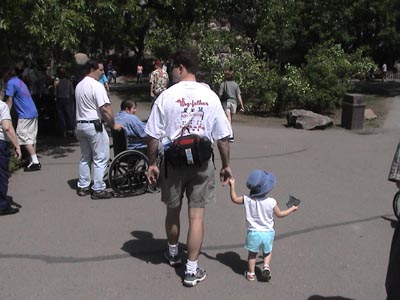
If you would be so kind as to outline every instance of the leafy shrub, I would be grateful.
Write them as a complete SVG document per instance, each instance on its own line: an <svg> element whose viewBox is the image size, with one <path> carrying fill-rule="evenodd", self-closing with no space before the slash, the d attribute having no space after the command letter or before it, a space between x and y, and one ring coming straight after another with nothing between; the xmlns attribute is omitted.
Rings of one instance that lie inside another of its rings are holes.
<svg viewBox="0 0 400 300"><path fill-rule="evenodd" d="M281 113L289 109L296 108L304 108L307 102L311 95L311 88L309 84L303 74L303 72L300 68L287 64L284 69L284 73L281 78L280 85L280 101L275 105L275 110Z"/></svg>

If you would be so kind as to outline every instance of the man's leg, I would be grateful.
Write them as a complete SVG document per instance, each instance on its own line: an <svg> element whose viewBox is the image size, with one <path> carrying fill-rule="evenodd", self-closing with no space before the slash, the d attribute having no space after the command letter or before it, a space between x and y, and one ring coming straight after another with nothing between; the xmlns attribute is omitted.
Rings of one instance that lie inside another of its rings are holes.
<svg viewBox="0 0 400 300"><path fill-rule="evenodd" d="M203 239L204 225L203 227L204 208L189 208L189 229L187 239L188 259L191 261L197 261L200 251Z"/></svg>
<svg viewBox="0 0 400 300"><path fill-rule="evenodd" d="M76 135L80 145L81 157L79 163L79 179L77 185L78 188L87 188L90 186L91 178L90 176L92 160L92 152L90 144L88 140L88 137L85 131L90 125L93 126L92 124L78 124L78 127L76 131Z"/></svg>
<svg viewBox="0 0 400 300"><path fill-rule="evenodd" d="M187 240L188 255L188 259L186 265L185 276L183 282L184 285L188 287L193 287L199 282L203 281L206 277L206 271L198 267L198 259L203 239L203 233L204 225L203 227L204 208L189 208L189 228Z"/></svg>
<svg viewBox="0 0 400 300"><path fill-rule="evenodd" d="M175 208L167 208L167 212L165 222L165 228L168 242L170 245L174 245L178 244L180 232L180 213L182 205L181 203L181 205Z"/></svg>
<svg viewBox="0 0 400 300"><path fill-rule="evenodd" d="M93 162L94 166L93 171L93 191L101 191L105 190L106 186L104 181L104 177L108 164L110 158L109 139L108 135L105 129L101 132L97 132L95 136L93 136L90 142L93 153Z"/></svg>

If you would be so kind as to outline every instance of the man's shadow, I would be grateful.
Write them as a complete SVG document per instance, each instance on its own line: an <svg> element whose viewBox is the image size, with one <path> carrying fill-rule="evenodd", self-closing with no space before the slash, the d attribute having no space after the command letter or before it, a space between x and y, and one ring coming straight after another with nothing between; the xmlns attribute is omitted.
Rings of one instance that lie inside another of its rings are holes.
<svg viewBox="0 0 400 300"><path fill-rule="evenodd" d="M164 251L166 250L167 240L165 239L155 239L152 233L144 231L134 231L130 233L135 239L125 242L121 248L122 250L126 252L133 257L137 258L146 262L146 263L159 264L168 264L168 263L164 256ZM184 268L182 268L187 257L186 251L187 251L186 245L179 243L179 251L182 262L181 267L175 268L176 274L182 278L184 275Z"/></svg>

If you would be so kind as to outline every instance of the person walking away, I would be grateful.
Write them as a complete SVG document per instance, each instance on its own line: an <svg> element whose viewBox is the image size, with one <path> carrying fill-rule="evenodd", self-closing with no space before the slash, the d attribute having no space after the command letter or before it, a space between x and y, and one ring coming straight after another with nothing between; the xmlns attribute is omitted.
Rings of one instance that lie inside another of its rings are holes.
<svg viewBox="0 0 400 300"><path fill-rule="evenodd" d="M243 101L241 95L241 91L239 86L234 80L234 73L232 69L231 69L224 72L225 80L220 84L219 93L220 98L227 117L230 123L232 129L232 123L233 115L236 113L239 101L241 111L244 112L244 108ZM229 140L230 142L234 142L234 136L233 133ZM224 98L223 95L227 95Z"/></svg>
<svg viewBox="0 0 400 300"><path fill-rule="evenodd" d="M385 62L382 66L382 81L385 81L387 74L387 66Z"/></svg>
<svg viewBox="0 0 400 300"><path fill-rule="evenodd" d="M14 106L17 116L17 125L16 132L19 144L24 146L30 157L30 161L24 169L25 172L38 171L42 169L36 153L36 147L38 127L38 112L27 86L20 78L23 72L23 68L17 67L13 70L9 70L6 75L6 84L5 99L10 110Z"/></svg>
<svg viewBox="0 0 400 300"><path fill-rule="evenodd" d="M59 79L55 86L56 106L59 128L60 133L64 137L68 136L71 137L73 136L75 126L75 122L74 111L75 107L74 90L73 86L72 81L66 78L65 70L62 67L59 72Z"/></svg>
<svg viewBox="0 0 400 300"><path fill-rule="evenodd" d="M273 215L281 218L286 216L297 210L299 206L294 206L282 211L274 198L266 195L272 190L276 183L276 178L273 173L262 170L255 170L250 173L246 184L250 191L250 195L238 196L235 189L235 179L229 179L230 189L230 196L233 203L244 205L246 214L247 234L245 247L248 251L248 269L245 273L246 280L253 281L256 279L255 271L256 257L261 248L263 255L263 263L262 280L268 282L271 278L271 273L270 266L273 243L275 235Z"/></svg>
<svg viewBox="0 0 400 300"><path fill-rule="evenodd" d="M0 215L5 215L14 214L20 211L17 207L12 207L10 203L7 198L9 179L9 171L10 149L10 143L14 146L15 150L15 156L18 160L21 159L21 151L14 128L12 124L10 112L7 104L3 101L1 96L0 103Z"/></svg>
<svg viewBox="0 0 400 300"><path fill-rule="evenodd" d="M169 82L169 77L167 72L163 71L162 67L161 66L161 61L157 59L154 64L155 70L154 69L150 75L150 96L152 100L153 104L155 102L154 101L163 91L167 89Z"/></svg>
<svg viewBox="0 0 400 300"><path fill-rule="evenodd" d="M81 158L79 164L79 179L77 185L77 192L79 196L83 196L91 194L91 199L108 199L112 197L112 193L106 191L106 185L103 178L106 171L110 156L109 151L110 144L108 135L103 124L103 120L112 130L121 130L122 125L115 123L110 101L104 86L98 81L104 73L104 68L103 64L90 60L85 65L85 69L87 74L78 84L75 89L76 103L76 136L79 142L81 151ZM90 191L91 175L91 166L93 162L93 181L92 192Z"/></svg>
<svg viewBox="0 0 400 300"><path fill-rule="evenodd" d="M100 79L99 82L104 85L105 88L108 93L110 92L108 81L108 79L106 75L104 74L103 74Z"/></svg>
<svg viewBox="0 0 400 300"><path fill-rule="evenodd" d="M399 284L400 272L400 223L397 221L396 225L392 240L386 277L385 285L387 296L386 300L396 300L400 299L400 288ZM400 191L400 142L399 142L396 149L392 162L388 178L388 180L395 183L398 190Z"/></svg>
<svg viewBox="0 0 400 300"><path fill-rule="evenodd" d="M198 266L198 259L203 239L205 205L215 200L215 184L214 165L211 159L211 146L208 142L216 143L221 157L222 165L220 172L220 180L224 186L232 176L229 158L229 144L228 139L231 134L229 123L223 110L218 97L212 90L197 82L195 76L197 69L197 57L189 51L182 50L173 54L172 77L174 84L160 95L155 102L144 131L149 135L148 142L148 152L149 160L148 179L151 185L159 182L161 190L161 199L166 205L165 228L168 242L168 246L164 254L167 261L171 266L175 267L181 264L178 246L180 231L180 214L183 202L184 193L188 201L189 228L187 239L188 256L183 281L184 286L192 287L206 278L206 271ZM176 141L183 133L188 131L201 137L199 148L205 148L201 152L203 159L195 155L195 151L191 148L187 149L184 155L173 158L175 153L170 141ZM160 139L163 143L165 152L163 160L159 169L156 163L157 149Z"/></svg>
<svg viewBox="0 0 400 300"><path fill-rule="evenodd" d="M138 84L140 83L141 85L142 81L143 71L143 67L141 63L140 62L137 66L137 79L136 83Z"/></svg>

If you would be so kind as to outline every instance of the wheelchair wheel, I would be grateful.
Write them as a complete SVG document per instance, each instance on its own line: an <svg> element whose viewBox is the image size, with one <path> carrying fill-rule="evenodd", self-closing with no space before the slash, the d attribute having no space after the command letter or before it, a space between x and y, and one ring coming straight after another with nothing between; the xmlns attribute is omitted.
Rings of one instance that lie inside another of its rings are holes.
<svg viewBox="0 0 400 300"><path fill-rule="evenodd" d="M399 201L400 195L400 191L398 191L395 195L393 201L393 210L395 215L398 220L400 219L399 217L400 215L400 205Z"/></svg>
<svg viewBox="0 0 400 300"><path fill-rule="evenodd" d="M148 160L146 156L140 152L135 150L127 150L117 155L113 160L109 168L108 175L108 179L111 187L116 194L122 196L130 196L142 194L146 192L148 187L147 176L148 164Z"/></svg>

